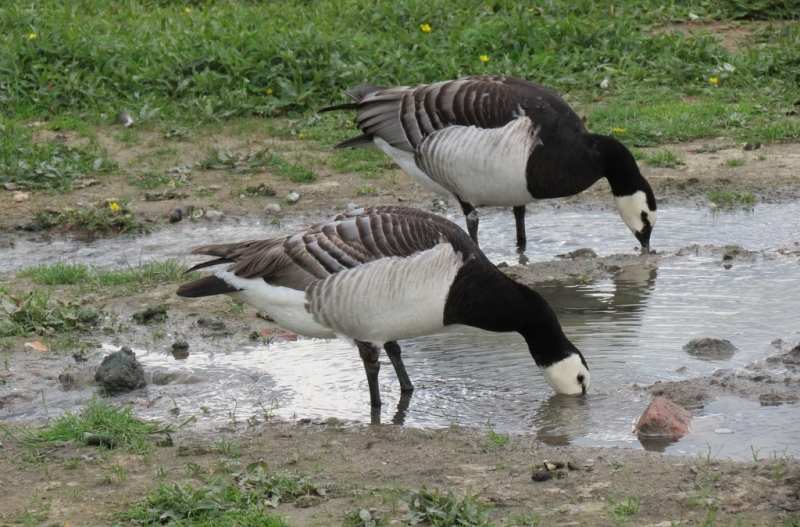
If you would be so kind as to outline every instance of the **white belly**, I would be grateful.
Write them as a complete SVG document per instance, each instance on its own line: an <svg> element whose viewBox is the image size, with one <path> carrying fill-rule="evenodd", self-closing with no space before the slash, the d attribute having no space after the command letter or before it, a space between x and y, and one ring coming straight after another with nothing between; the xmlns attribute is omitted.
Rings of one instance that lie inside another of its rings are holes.
<svg viewBox="0 0 800 527"><path fill-rule="evenodd" d="M320 324L331 328L338 335L381 345L386 342L405 339L436 332L443 327L444 306L451 285L462 263L461 254L455 253L449 244L443 243L432 249L407 258L397 257L380 259L336 274L309 287L307 294L312 312Z"/></svg>
<svg viewBox="0 0 800 527"><path fill-rule="evenodd" d="M432 134L418 147L415 158L417 165L430 179L461 199L476 206L522 206L535 200L527 190L526 171L528 160L538 140L532 132L532 123L528 117L522 117L511 122L502 128L484 129L473 126L451 126Z"/></svg>

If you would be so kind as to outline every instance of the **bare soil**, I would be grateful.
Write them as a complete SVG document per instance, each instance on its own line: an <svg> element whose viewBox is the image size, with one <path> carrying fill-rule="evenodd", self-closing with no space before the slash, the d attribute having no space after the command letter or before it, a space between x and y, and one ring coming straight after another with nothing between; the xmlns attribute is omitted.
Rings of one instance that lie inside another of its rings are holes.
<svg viewBox="0 0 800 527"><path fill-rule="evenodd" d="M422 485L463 496L469 490L492 507L495 524L504 525L570 525L797 525L800 520L800 460L792 458L737 462L702 457L684 458L631 449L548 446L528 436L513 436L502 446L489 444L486 431L454 426L443 430L410 429L393 425L349 425L333 419L319 423L260 422L254 425L243 422L221 426L212 436L194 433L191 426L173 433L174 447L157 447L146 457L117 452L105 457L94 447L66 444L31 452L9 437L0 437L0 525L111 525L109 513L139 501L161 483L202 485L197 474L213 475L232 463L242 467L261 458L274 470L299 471L330 487L325 496L277 507L294 525L342 525L346 515L368 508L385 524L404 524L405 505L396 497ZM133 146L115 139L120 129L98 130L98 140L120 164L119 172L98 177L97 183L65 194L30 193L25 201L13 201L17 191L0 191L0 252L7 258L25 258L14 252L15 239L43 235L20 230L37 210L123 202L141 218L169 229L167 214L174 208L220 211L226 218L256 217L282 221L292 218L319 219L339 212L349 205L403 204L431 209L435 196L414 184L395 166L374 180L330 168L331 152L304 140L283 141L230 127L188 141L170 142L155 131L140 130L141 142ZM742 146L723 138L668 146L685 160L676 168L642 167L661 204L709 206L707 193L711 188L751 192L762 202L793 202L800 199L800 147L796 144L763 144L759 150L743 151ZM313 168L320 178L312 184L295 184L266 170L245 176L196 168L210 146L245 155L265 148ZM547 280L576 280L584 272L595 278L622 272L627 265L658 264L659 258L681 258L681 253L641 256L632 253L604 258L576 258L506 269L518 280L532 285ZM223 299L186 300L173 297L174 284L146 289L132 297L104 298L102 292L80 299L126 318L140 306L163 301L170 311L169 332L187 331L196 314L224 309ZM11 403L15 379L35 369L55 384L63 361L31 361L27 339L14 339L6 345L7 368L0 372L0 406ZM144 199L148 191L137 188L129 179L145 171L167 172L176 166L189 182L157 201ZM589 209L614 207L606 182L600 182L579 196L530 206ZM545 460L573 462L577 470L565 471L566 477L537 482L531 479ZM248 310L240 314L226 312L228 327L245 332L272 326ZM129 333L114 336L120 344L146 343L151 337L132 324ZM39 141L57 139L76 145L84 140L68 132L41 132ZM223 440L239 442L242 454L234 461L214 445ZM276 191L273 197L247 197L242 189L263 184ZM2 285L15 291L33 287L23 279L7 278ZM631 498L640 504L634 513L626 516L617 505ZM692 400L700 405L718 393L705 391ZM299 202L290 205L284 200L291 191L300 192ZM728 158L746 158L743 166L728 166ZM659 393L670 395L670 386L652 387ZM264 211L268 204L279 204L281 212ZM103 355L99 349L88 359L98 363ZM704 386L708 379L697 379L692 389ZM778 401L792 403L793 393ZM707 248L724 255L726 248ZM676 387L674 398L686 390Z"/></svg>

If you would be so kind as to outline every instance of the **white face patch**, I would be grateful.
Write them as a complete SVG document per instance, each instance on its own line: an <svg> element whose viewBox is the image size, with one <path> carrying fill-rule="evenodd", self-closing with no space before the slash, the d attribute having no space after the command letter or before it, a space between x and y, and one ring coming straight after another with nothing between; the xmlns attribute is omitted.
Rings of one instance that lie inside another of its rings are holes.
<svg viewBox="0 0 800 527"><path fill-rule="evenodd" d="M657 211L651 211L647 204L646 194L642 191L638 191L629 196L615 196L615 200L619 214L625 223L634 234L641 232L645 225L642 219L642 213L645 212L651 228L655 225L657 217Z"/></svg>
<svg viewBox="0 0 800 527"><path fill-rule="evenodd" d="M589 388L590 375L588 370L581 360L581 358L578 354L574 354L545 368L541 368L543 375L552 388L558 393L562 394L575 395L583 394Z"/></svg>

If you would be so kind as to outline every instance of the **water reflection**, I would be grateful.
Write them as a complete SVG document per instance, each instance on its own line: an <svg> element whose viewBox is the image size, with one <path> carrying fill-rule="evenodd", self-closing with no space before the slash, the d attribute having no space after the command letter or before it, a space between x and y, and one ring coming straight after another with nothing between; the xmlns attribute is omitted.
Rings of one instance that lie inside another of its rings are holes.
<svg viewBox="0 0 800 527"><path fill-rule="evenodd" d="M559 283L540 284L534 288L547 300L557 313L580 316L569 316L570 320L577 319L585 320L587 318L579 315L606 313L638 315L646 308L647 301L654 289L658 272L656 267L648 264L625 266L610 281L602 281L588 285L566 286Z"/></svg>
<svg viewBox="0 0 800 527"><path fill-rule="evenodd" d="M570 444L572 439L581 434L590 420L591 396L585 396L573 397L561 395L555 395L542 403L536 411L532 420L531 427L535 432L536 439L552 446L565 446Z"/></svg>

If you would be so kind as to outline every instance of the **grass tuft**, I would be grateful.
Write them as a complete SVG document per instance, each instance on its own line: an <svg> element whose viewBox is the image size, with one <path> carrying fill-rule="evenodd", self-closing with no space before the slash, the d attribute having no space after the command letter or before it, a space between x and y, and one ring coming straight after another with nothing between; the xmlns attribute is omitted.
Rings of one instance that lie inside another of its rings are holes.
<svg viewBox="0 0 800 527"><path fill-rule="evenodd" d="M717 205L731 207L741 205L750 207L754 205L755 201L755 195L751 193L725 189L711 189L708 193L708 197L710 201Z"/></svg>
<svg viewBox="0 0 800 527"><path fill-rule="evenodd" d="M86 282L89 276L89 269L84 263L72 263L61 261L50 264L41 264L24 270L19 272L18 276L31 278L33 282L44 285L71 285Z"/></svg>
<svg viewBox="0 0 800 527"><path fill-rule="evenodd" d="M680 155L673 151L668 149L661 149L649 155L645 155L643 159L646 164L664 168L675 168L676 166L685 164L684 161Z"/></svg>
<svg viewBox="0 0 800 527"><path fill-rule="evenodd" d="M96 396L92 398L87 408L77 415L68 411L49 425L41 429L22 428L22 434L19 440L27 446L36 447L52 443L71 441L84 442L84 434L89 433L103 438L102 444L106 447L120 448L145 455L150 449L149 435L170 432L170 428L162 426L159 422L148 422L137 419L131 415L131 408L120 409L113 407L108 401ZM10 436L15 437L12 432L0 424L0 428Z"/></svg>

